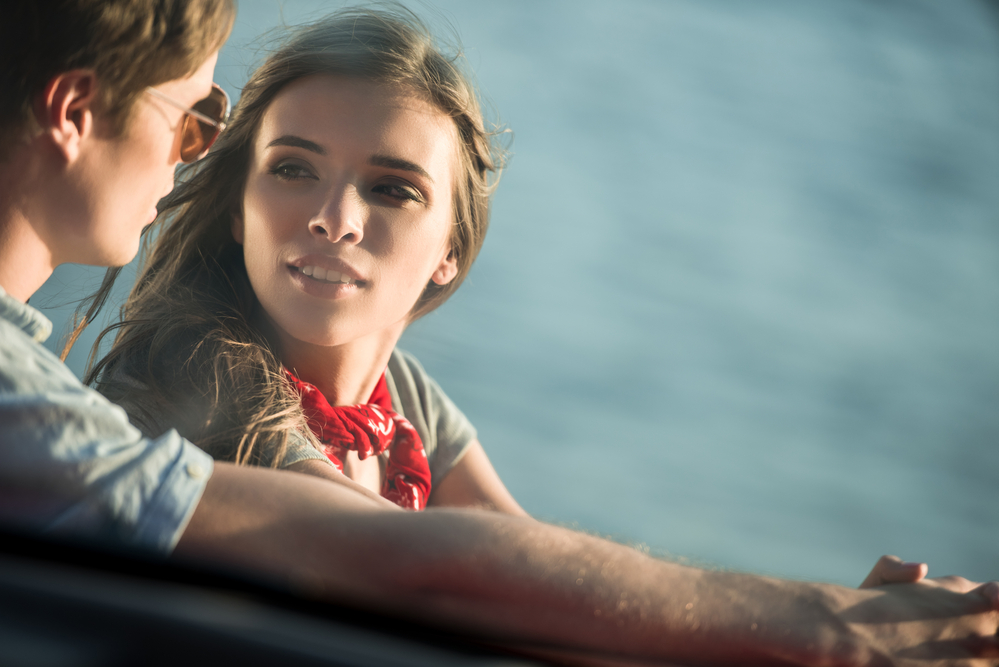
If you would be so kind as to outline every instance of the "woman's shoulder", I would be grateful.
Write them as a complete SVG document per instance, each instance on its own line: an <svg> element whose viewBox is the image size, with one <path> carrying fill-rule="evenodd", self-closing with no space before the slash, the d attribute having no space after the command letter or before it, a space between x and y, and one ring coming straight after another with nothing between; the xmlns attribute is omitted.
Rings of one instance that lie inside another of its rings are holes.
<svg viewBox="0 0 999 667"><path fill-rule="evenodd" d="M444 405L452 406L451 401L414 355L395 347L390 357L385 373L394 408L413 422L413 410L419 407L423 419L432 419Z"/></svg>
<svg viewBox="0 0 999 667"><path fill-rule="evenodd" d="M396 348L392 353L386 371L386 379L394 409L410 421L420 435L431 464L431 470L434 484L438 483L464 453L470 443L477 438L476 430L465 416L412 354Z"/></svg>
<svg viewBox="0 0 999 667"><path fill-rule="evenodd" d="M386 371L387 379L392 379L397 382L401 382L425 384L427 380L432 380L416 357L412 354L398 348L394 348L389 359Z"/></svg>

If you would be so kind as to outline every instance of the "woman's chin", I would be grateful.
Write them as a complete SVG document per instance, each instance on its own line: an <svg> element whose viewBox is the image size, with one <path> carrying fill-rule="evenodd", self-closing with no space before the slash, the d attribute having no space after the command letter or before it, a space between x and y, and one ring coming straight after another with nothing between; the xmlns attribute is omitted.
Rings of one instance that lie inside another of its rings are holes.
<svg viewBox="0 0 999 667"><path fill-rule="evenodd" d="M351 341L327 333L303 332L286 332L287 336L282 336L285 346L291 345L300 346L331 348L337 347L345 344Z"/></svg>
<svg viewBox="0 0 999 667"><path fill-rule="evenodd" d="M311 326L299 320L288 324L272 318L270 319L276 326L282 345L286 350L290 347L310 347L333 348L347 344L358 339L358 335L343 331L341 327L324 326L319 323Z"/></svg>
<svg viewBox="0 0 999 667"><path fill-rule="evenodd" d="M370 323L342 313L325 317L312 313L313 317L301 316L308 314L285 312L279 312L278 318L265 310L284 351L309 348L335 348L356 343L362 344L360 349L379 350L386 346L393 347L407 325L407 317L386 325L384 322Z"/></svg>

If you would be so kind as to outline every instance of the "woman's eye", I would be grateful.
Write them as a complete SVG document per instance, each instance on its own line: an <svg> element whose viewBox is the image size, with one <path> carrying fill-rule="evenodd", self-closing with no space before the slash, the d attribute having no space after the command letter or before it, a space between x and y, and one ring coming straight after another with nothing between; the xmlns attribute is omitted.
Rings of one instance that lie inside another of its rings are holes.
<svg viewBox="0 0 999 667"><path fill-rule="evenodd" d="M409 201L424 202L423 198L418 191L411 187L399 184L389 183L387 184L380 184L374 187L373 191L401 201Z"/></svg>
<svg viewBox="0 0 999 667"><path fill-rule="evenodd" d="M283 180L287 180L316 179L315 175L305 166L295 163L279 163L270 169L269 173Z"/></svg>

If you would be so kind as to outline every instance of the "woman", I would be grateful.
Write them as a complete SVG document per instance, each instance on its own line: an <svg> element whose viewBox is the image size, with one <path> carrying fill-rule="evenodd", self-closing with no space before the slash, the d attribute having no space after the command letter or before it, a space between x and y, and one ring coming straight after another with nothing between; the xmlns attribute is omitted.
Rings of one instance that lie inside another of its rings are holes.
<svg viewBox="0 0 999 667"><path fill-rule="evenodd" d="M114 346L89 375L103 393L126 408L133 422L151 434L173 427L217 458L331 476L343 475L411 510L430 505L476 505L524 515L498 478L467 420L412 357L394 349L406 325L440 305L461 284L482 243L488 222L489 197L502 160L491 133L486 132L474 89L458 67L459 59L441 54L423 24L402 9L392 13L350 8L298 31L250 78L230 126L211 153L164 204L163 226L124 309Z"/></svg>

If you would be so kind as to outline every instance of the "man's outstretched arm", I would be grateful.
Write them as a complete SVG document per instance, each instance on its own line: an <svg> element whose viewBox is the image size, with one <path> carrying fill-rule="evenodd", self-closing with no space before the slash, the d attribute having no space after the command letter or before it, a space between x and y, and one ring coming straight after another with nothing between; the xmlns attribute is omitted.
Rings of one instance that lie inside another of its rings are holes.
<svg viewBox="0 0 999 667"><path fill-rule="evenodd" d="M177 554L233 564L342 600L397 613L414 615L511 641L539 642L585 649L597 653L698 664L927 665L927 659L954 666L975 656L996 656L999 597L994 583L965 594L921 584L862 590L691 568L653 559L627 547L529 519L485 511L450 509L404 512L358 492L347 479L342 484L284 472L219 464L177 549Z"/></svg>

